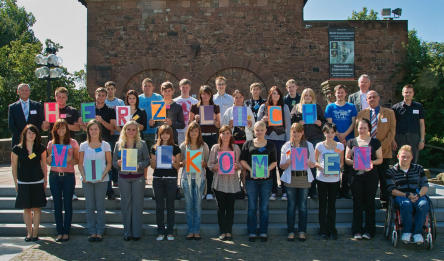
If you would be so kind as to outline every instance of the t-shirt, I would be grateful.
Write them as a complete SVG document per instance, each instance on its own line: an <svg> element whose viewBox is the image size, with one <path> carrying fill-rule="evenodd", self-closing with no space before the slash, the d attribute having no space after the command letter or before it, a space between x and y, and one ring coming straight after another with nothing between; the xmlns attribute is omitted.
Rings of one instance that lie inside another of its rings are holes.
<svg viewBox="0 0 444 261"><path fill-rule="evenodd" d="M253 140L249 140L244 143L244 144L241 151L241 155L240 160L244 160L245 161L251 166L252 166L252 155L268 155L268 167L272 162L277 162L277 158L276 147L274 143L270 141L267 141L267 144L263 147L256 147L254 146L254 142ZM246 179L251 179L251 173L247 170L248 174L246 175ZM269 172L269 176L266 180L271 179L271 176ZM265 179L258 179L260 180L264 180Z"/></svg>
<svg viewBox="0 0 444 261"><path fill-rule="evenodd" d="M185 132L187 125L188 127L189 119L189 115L191 108L191 106L198 103L198 100L192 97L191 96L187 98L182 98L181 96L174 98L174 101L182 107L185 125L185 128L181 129L177 129L177 132Z"/></svg>
<svg viewBox="0 0 444 261"><path fill-rule="evenodd" d="M202 133L216 133L218 132L218 128L213 124L214 125L200 125L201 127ZM199 107L196 103L194 106L193 104L190 111L195 115L199 115ZM213 105L214 110L214 114L216 115L221 112L218 105Z"/></svg>
<svg viewBox="0 0 444 261"><path fill-rule="evenodd" d="M329 104L326 108L325 113L325 118L332 118L332 122L336 125L337 130L339 133L343 133L349 128L352 123L352 117L357 117L357 112L356 107L352 104L347 102L343 106L339 106L334 103ZM347 135L346 140L348 140L354 137L354 132L352 131ZM338 141L337 137L335 137L335 140Z"/></svg>
<svg viewBox="0 0 444 261"><path fill-rule="evenodd" d="M116 119L116 115L115 110L109 107L105 104L104 105L102 108L98 109L97 104L95 108L96 114L97 116L101 116L105 122L106 121L108 123L112 122L110 121ZM110 141L111 139L111 132L107 129L101 124L102 135L102 139L106 141Z"/></svg>
<svg viewBox="0 0 444 261"><path fill-rule="evenodd" d="M99 148L95 149L90 147L88 142L86 141L82 143L81 143L79 151L84 153L84 167L87 160L100 160L102 163L102 170L105 170L107 164L106 159L106 152L111 152L111 148L109 143L105 141L102 141L99 151L95 151ZM109 181L109 177L107 173L103 181Z"/></svg>
<svg viewBox="0 0 444 261"><path fill-rule="evenodd" d="M177 171L178 170L173 167L170 169L160 169L156 167L156 169L154 169L153 176L155 178L169 177L173 178L177 178L178 174ZM173 145L173 155L176 156L181 153L181 152L180 148L176 145ZM155 156L156 154L156 149L157 145L153 145L149 153Z"/></svg>
<svg viewBox="0 0 444 261"><path fill-rule="evenodd" d="M143 133L148 134L155 134L157 130L157 126L152 128L149 126L149 121L152 117L151 104L152 101L162 101L163 97L157 93L153 93L150 97L146 97L145 94L140 94L139 97L139 108L145 110L147 116L147 120L146 127L143 132Z"/></svg>
<svg viewBox="0 0 444 261"><path fill-rule="evenodd" d="M60 172L70 172L75 173L74 166L75 165L69 164L68 163L66 168L58 167L51 167L51 171ZM79 145L78 145L77 141L71 138L70 141L69 145L72 147L68 149L68 157L74 158L73 157L74 149L79 149ZM47 150L52 149L53 142L52 141L49 141L47 146ZM51 152L54 153L54 151Z"/></svg>
<svg viewBox="0 0 444 261"><path fill-rule="evenodd" d="M28 152L26 148L23 148L18 145L15 145L11 152L17 155L18 159L17 166L17 177L18 181L27 182L34 182L42 180L44 178L43 171L41 167L41 154L45 151L45 147L41 144L36 144L33 149L33 153L35 153L35 157L31 159L29 158L30 154Z"/></svg>
<svg viewBox="0 0 444 261"><path fill-rule="evenodd" d="M324 154L329 153L339 153L340 156L343 152L344 150L344 145L341 143L337 142L336 147L336 149L332 150L327 149L324 144L324 142L320 142L316 145L315 149L319 151L319 157L315 160L322 166L324 166ZM317 169L317 174L316 179L321 181L324 182L339 182L340 178L340 175L325 175L322 173L324 172L319 169Z"/></svg>
<svg viewBox="0 0 444 261"><path fill-rule="evenodd" d="M403 101L394 105L392 108L395 113L396 121L396 134L404 134L409 133L416 134L420 135L420 120L424 118L424 110L422 104L414 101L413 100L410 106L409 106Z"/></svg>
<svg viewBox="0 0 444 261"><path fill-rule="evenodd" d="M249 107L252 111L255 119L255 121L257 121L258 113L260 107L264 102L265 104L265 100L261 98L258 99L260 100L256 100L250 99L246 101L245 100L245 105Z"/></svg>
<svg viewBox="0 0 444 261"><path fill-rule="evenodd" d="M107 99L105 99L105 104L109 107L113 109L115 109L116 106L125 106L125 105L124 101L116 97L111 101ZM117 131L114 131L114 134L112 135L118 135L121 134Z"/></svg>
<svg viewBox="0 0 444 261"><path fill-rule="evenodd" d="M142 109L137 108L134 114L132 116L131 114L131 119L136 121L139 124L145 127L147 123L147 119L146 112ZM143 132L142 130L141 133Z"/></svg>
<svg viewBox="0 0 444 261"><path fill-rule="evenodd" d="M288 106L290 111L292 111L293 107L300 102L301 97L298 93L293 99L290 95L291 94L287 94L284 98L284 103Z"/></svg>
<svg viewBox="0 0 444 261"><path fill-rule="evenodd" d="M79 117L81 117L78 110L71 106L66 106L63 108L59 108L59 118L62 119L66 120L66 121L69 125L73 125L74 124L78 121ZM51 122L48 137L49 135L49 139L52 139L52 131L54 124L53 122L52 124ZM70 131L70 136L73 137L74 137L75 133L74 131Z"/></svg>

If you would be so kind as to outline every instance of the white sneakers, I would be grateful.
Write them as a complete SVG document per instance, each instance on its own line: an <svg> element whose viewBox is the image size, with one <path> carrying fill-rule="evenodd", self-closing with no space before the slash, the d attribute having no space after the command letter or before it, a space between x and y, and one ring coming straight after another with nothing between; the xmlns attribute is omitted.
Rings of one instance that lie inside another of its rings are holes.
<svg viewBox="0 0 444 261"><path fill-rule="evenodd" d="M356 240L362 240L362 235L360 233L356 233L353 238Z"/></svg>
<svg viewBox="0 0 444 261"><path fill-rule="evenodd" d="M283 193L281 200L282 199L283 200L287 200L287 193Z"/></svg>
<svg viewBox="0 0 444 261"><path fill-rule="evenodd" d="M164 240L164 235L159 235L156 237L156 241L160 241Z"/></svg>
<svg viewBox="0 0 444 261"><path fill-rule="evenodd" d="M371 239L371 235L368 233L364 233L362 236L363 239L370 240Z"/></svg>
<svg viewBox="0 0 444 261"><path fill-rule="evenodd" d="M403 233L401 239L402 242L406 244L410 242L411 240L411 238L412 234L410 233Z"/></svg>
<svg viewBox="0 0 444 261"><path fill-rule="evenodd" d="M207 200L213 200L214 198L212 194L207 194L206 197Z"/></svg>
<svg viewBox="0 0 444 261"><path fill-rule="evenodd" d="M276 200L276 194L274 193L272 193L269 199L270 200Z"/></svg>
<svg viewBox="0 0 444 261"><path fill-rule="evenodd" d="M415 244L420 244L424 243L424 240L422 235L420 234L414 234L413 236L413 240Z"/></svg>

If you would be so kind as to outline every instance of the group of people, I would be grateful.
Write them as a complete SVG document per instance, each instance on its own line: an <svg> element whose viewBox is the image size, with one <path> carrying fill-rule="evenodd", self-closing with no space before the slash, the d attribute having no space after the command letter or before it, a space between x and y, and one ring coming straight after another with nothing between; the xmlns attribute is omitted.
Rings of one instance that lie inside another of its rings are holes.
<svg viewBox="0 0 444 261"><path fill-rule="evenodd" d="M142 93L132 90L127 91L124 102L115 96L116 84L110 81L95 91L95 119L84 123L77 109L67 105L68 91L63 87L56 88L55 99L59 106L60 118L54 123L47 122L40 104L29 99L30 86L21 83L16 90L21 100L9 106L9 127L12 133L12 172L17 192L16 207L24 209L24 218L27 229L26 241L38 240L40 209L46 205L47 166L54 160L53 144L68 145L67 167L51 167L49 173L50 190L54 201L54 213L57 230L56 242L69 240L72 215L72 200L75 184L74 165L78 165L85 194L89 241L102 241L105 227L105 194L111 200L115 198L112 183L120 188L124 241L139 240L142 235L144 193L148 166L153 169L153 186L156 204L157 240L174 240L175 200L180 186L185 197L188 230L186 240L200 240L201 201L216 198L218 206L218 220L221 240L232 240L235 200L246 193L248 200L247 227L250 241L267 241L269 201L280 197L287 202L287 216L288 240L307 240L307 198L318 199L320 234L322 239L337 239L335 202L338 197L353 198L353 215L352 232L355 239L371 239L376 233L375 212L375 198L379 182L381 190L380 200L384 203L388 197L395 196L403 215L410 215L410 219L404 217L403 240L408 242L412 236L416 243L422 242L419 221L425 218L424 198L428 186L422 166L416 164L418 153L424 146L425 128L423 106L413 100L413 85L405 85L402 91L404 100L390 108L381 107L379 94L370 88L370 77L362 74L358 81L360 91L350 95L347 102L347 88L341 84L334 88L336 101L322 110L312 89L306 88L298 95L299 86L293 78L285 83L288 94L284 96L277 86L270 87L266 99L261 98L262 83L254 83L250 85L251 98L246 100L241 91L235 90L232 96L226 93L227 79L221 76L215 79L217 94L207 84L200 87L197 100L190 96L191 81L184 79L179 82L180 96L173 99L175 89L171 82L164 82L160 87L161 94L155 93L152 78L142 80ZM355 148L369 147L371 158L368 170L357 170L354 165ZM137 149L137 168L131 171L122 171L122 154L125 149ZM95 160L101 164L102 175L98 182L86 181L86 161ZM292 154L297 147L307 150L305 169L295 171L292 166ZM159 168L156 157L163 146L172 146L171 168ZM232 164L235 174L221 174L220 152L233 152L234 158ZM122 126L117 126L114 106L130 106L131 119ZM154 121L151 103L164 100L166 108L166 120ZM325 173L325 155L338 154L339 173ZM316 118L314 122L305 122L304 108L306 104L316 104ZM243 127L234 122L235 107L245 107L247 118ZM200 151L201 165L190 169L190 151ZM86 139L79 146L73 135L82 129L86 131ZM389 169L393 151L399 148L399 163ZM281 124L275 124L275 112L269 110L270 106L279 106ZM50 129L48 146L43 146L40 133ZM416 208L414 230L412 224L412 208ZM298 212L298 228L294 227L296 208ZM263 176L257 175L258 167L262 167ZM167 211L166 226L164 216L165 207Z"/></svg>

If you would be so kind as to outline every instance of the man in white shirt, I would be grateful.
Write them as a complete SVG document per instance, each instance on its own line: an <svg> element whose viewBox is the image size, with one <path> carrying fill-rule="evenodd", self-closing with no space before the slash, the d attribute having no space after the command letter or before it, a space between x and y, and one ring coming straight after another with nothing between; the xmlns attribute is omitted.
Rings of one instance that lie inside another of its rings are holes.
<svg viewBox="0 0 444 261"><path fill-rule="evenodd" d="M179 83L179 87L181 92L180 96L175 98L174 101L175 102L181 106L182 106L185 124L185 128L181 129L177 129L178 135L178 141L179 145L184 141L185 137L185 132L187 128L189 121L189 115L192 104L193 105L198 103L198 100L190 96L191 85L191 81L187 79L182 79Z"/></svg>
<svg viewBox="0 0 444 261"><path fill-rule="evenodd" d="M213 97L213 99L214 103L220 107L220 115L223 116L225 112L228 108L232 107L234 103L234 98L230 95L225 92L226 90L226 82L227 82L226 78L222 76L218 76L215 81L217 91L218 91Z"/></svg>
<svg viewBox="0 0 444 261"><path fill-rule="evenodd" d="M358 112L365 109L369 107L369 105L367 101L367 94L370 88L371 84L370 78L367 74L363 74L359 77L358 82L358 86L359 84L360 91L354 93L349 96L348 101L349 102L355 105Z"/></svg>

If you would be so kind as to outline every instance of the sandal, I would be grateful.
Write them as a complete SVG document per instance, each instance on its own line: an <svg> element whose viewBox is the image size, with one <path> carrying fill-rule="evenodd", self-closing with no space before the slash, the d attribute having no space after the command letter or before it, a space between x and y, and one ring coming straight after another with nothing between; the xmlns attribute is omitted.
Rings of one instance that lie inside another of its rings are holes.
<svg viewBox="0 0 444 261"><path fill-rule="evenodd" d="M194 234L189 234L186 236L186 240L193 240L194 238Z"/></svg>

